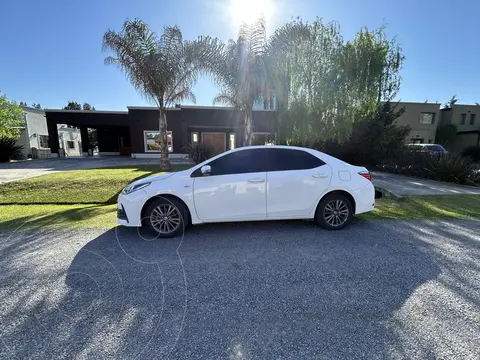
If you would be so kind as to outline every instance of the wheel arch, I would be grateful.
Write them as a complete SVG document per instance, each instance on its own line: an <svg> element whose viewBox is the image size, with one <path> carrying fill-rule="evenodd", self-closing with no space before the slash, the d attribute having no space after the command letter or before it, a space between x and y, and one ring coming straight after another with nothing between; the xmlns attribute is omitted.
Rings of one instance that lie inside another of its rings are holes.
<svg viewBox="0 0 480 360"><path fill-rule="evenodd" d="M185 220L187 225L191 224L192 218L191 212L188 206L185 202L184 200L177 196L172 194L158 194L154 196L153 196L146 201L143 206L141 210L141 215L140 219L141 221L144 219L146 210L155 200L163 198L168 200L170 199L174 199L178 201L183 204L187 212L188 217L189 218Z"/></svg>
<svg viewBox="0 0 480 360"><path fill-rule="evenodd" d="M325 194L321 197L317 203L315 210L315 214L317 212L318 208L318 207L322 201L324 199L328 196L330 196L333 194L340 194L346 197L350 202L352 206L353 214L357 213L356 212L356 205L355 198L348 192L344 190L339 190L338 188L337 190L333 190Z"/></svg>

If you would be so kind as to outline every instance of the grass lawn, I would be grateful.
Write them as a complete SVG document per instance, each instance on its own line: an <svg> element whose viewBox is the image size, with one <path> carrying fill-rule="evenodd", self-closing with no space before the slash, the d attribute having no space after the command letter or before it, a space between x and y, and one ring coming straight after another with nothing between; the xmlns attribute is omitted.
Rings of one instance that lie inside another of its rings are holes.
<svg viewBox="0 0 480 360"><path fill-rule="evenodd" d="M115 167L95 169L77 170L55 173L0 185L0 204L114 204L120 191L129 183L140 178L159 173L159 166L155 164L144 165ZM184 170L190 166L176 166L173 171Z"/></svg>
<svg viewBox="0 0 480 360"><path fill-rule="evenodd" d="M76 228L110 228L116 225L116 205L40 205L0 205L0 228L14 229L20 226L31 228L47 226L62 226ZM453 196L439 196L411 197L397 201L389 199L381 199L376 202L376 209L371 213L359 215L360 219L368 220L389 219L405 220L410 219L433 219L480 218L480 195L463 195Z"/></svg>
<svg viewBox="0 0 480 360"><path fill-rule="evenodd" d="M116 225L116 208L114 204L119 193L127 184L137 179L158 173L158 165L131 166L69 171L45 175L25 180L8 183L0 186L0 228L14 229L20 226L30 227L53 226L61 226L83 228L109 228ZM389 199L381 199L376 202L376 209L371 213L363 214L358 217L365 220L388 219L433 219L480 218L480 195L446 195L444 196L423 196L407 197L397 201ZM189 167L175 167L175 170L182 170Z"/></svg>

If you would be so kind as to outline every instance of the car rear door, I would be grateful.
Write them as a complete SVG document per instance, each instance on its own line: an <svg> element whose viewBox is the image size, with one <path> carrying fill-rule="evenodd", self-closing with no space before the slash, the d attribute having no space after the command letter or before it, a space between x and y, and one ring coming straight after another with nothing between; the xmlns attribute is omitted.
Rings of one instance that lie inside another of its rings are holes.
<svg viewBox="0 0 480 360"><path fill-rule="evenodd" d="M242 149L222 156L208 163L211 167L211 173L207 176L202 175L199 168L192 175L194 179L194 202L198 218L206 222L244 220L260 220L266 218L266 173L264 169L264 149Z"/></svg>
<svg viewBox="0 0 480 360"><path fill-rule="evenodd" d="M327 191L329 187L332 175L332 171L331 167L317 157L304 150L298 149L273 148L268 150L268 155L269 167L267 173L267 218L285 218L303 216L309 215L314 207L319 196Z"/></svg>

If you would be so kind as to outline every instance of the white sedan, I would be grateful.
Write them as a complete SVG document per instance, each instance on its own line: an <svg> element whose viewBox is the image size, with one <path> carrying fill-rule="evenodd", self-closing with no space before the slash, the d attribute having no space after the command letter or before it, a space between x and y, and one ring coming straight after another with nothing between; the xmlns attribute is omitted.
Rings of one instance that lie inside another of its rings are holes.
<svg viewBox="0 0 480 360"><path fill-rule="evenodd" d="M312 149L286 146L254 146L239 148L223 153L187 170L148 177L129 184L118 197L117 214L119 224L132 227L146 226L160 237L171 237L181 234L187 225L216 222L298 219L311 219L324 228L334 230L341 229L351 221L353 215L374 210L375 201L375 191L366 168L351 165L333 157Z"/></svg>

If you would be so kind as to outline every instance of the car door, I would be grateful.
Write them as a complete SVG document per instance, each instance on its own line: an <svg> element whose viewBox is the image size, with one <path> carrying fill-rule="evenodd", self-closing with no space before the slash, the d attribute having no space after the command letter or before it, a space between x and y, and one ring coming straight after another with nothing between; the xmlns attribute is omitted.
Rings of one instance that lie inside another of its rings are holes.
<svg viewBox="0 0 480 360"><path fill-rule="evenodd" d="M226 154L208 163L211 168L210 175L204 176L199 168L192 173L194 189L193 193L196 212L199 219L206 222L245 220L258 220L266 218L266 173L264 169L264 149L241 149Z"/></svg>
<svg viewBox="0 0 480 360"><path fill-rule="evenodd" d="M310 214L319 197L328 190L332 175L332 171L331 167L317 157L304 150L298 149L273 148L268 150L268 154L269 168L267 172L267 218L285 218L306 216Z"/></svg>

